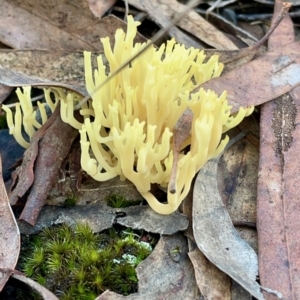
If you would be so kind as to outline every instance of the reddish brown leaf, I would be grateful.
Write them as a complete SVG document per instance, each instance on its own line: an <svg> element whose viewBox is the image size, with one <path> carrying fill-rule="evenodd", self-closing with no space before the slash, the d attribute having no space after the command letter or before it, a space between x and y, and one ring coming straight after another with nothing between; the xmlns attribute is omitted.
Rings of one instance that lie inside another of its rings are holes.
<svg viewBox="0 0 300 300"><path fill-rule="evenodd" d="M12 211L10 206L2 176L2 168L1 155L0 158L0 268L5 269L14 269L18 259L20 248L20 235L18 227ZM0 291L1 291L9 278L9 274L0 271Z"/></svg>
<svg viewBox="0 0 300 300"><path fill-rule="evenodd" d="M300 213L299 198L299 176L300 160L298 159L300 143L300 130L298 125L300 120L300 86L274 101L266 104L262 107L260 129L261 127L261 139L259 168L257 222L259 242L259 271L261 284L269 288L275 288L282 293L285 299L298 299L300 295L300 228L299 217ZM290 47L300 54L300 44L292 43L294 39L293 24L288 15L273 34L269 41L269 49L281 54ZM272 300L278 299L274 296L265 294L267 300ZM282 2L276 1L275 16ZM295 75L299 77L299 71L296 70ZM282 56L283 60L287 56Z"/></svg>
<svg viewBox="0 0 300 300"><path fill-rule="evenodd" d="M38 154L38 144L40 140L43 136L50 125L52 124L59 113L59 109L58 107L47 121L34 135L31 141L29 148L25 151L23 159L22 164L14 173L13 176L15 180L19 178L18 183L9 196L11 205L15 205L19 199L24 196L31 186L34 180L34 172L33 170L35 161Z"/></svg>
<svg viewBox="0 0 300 300"><path fill-rule="evenodd" d="M45 205L48 194L52 187L59 179L59 171L62 163L68 154L75 138L78 134L78 130L63 122L58 113L58 115L48 129L39 143L38 155L34 167L34 180L25 206L20 217L20 220L24 220L33 226L37 219L41 209ZM18 179L22 181L22 178Z"/></svg>
<svg viewBox="0 0 300 300"><path fill-rule="evenodd" d="M300 56L299 50L300 42L296 42L283 47L281 53L275 52L270 52L250 62L243 66L228 73L223 76L209 80L200 86L205 89L209 89L214 91L219 94L226 90L228 93L228 97L229 104L233 106L232 112L237 112L241 106L246 107L250 105L259 105L276 98L288 92L292 89L300 84Z"/></svg>

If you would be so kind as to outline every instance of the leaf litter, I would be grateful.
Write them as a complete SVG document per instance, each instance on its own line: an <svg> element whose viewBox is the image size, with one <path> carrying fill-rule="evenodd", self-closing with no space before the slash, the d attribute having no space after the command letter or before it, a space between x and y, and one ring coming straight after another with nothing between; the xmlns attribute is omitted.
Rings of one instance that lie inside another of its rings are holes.
<svg viewBox="0 0 300 300"><path fill-rule="evenodd" d="M281 56L280 56L269 58L268 63L268 68L273 62L273 73L279 72L280 75L276 74L274 75L275 79L273 79L273 85L275 82L275 86L279 84L281 88L282 89L278 88L279 89L275 91L275 94L281 94L283 90L287 89L286 87L282 87L282 84L279 82L281 78L280 76L283 76L290 75L291 71L298 70L297 68L299 64L297 59L299 58L297 55L296 51L293 52L296 52L291 55L295 55L286 59L284 56L283 61ZM266 101L272 100L273 95L271 90L267 90L264 95L263 97L259 98L257 103L262 103ZM244 104L246 103L249 105L254 103L250 101L250 96L246 101L245 103L239 103L236 99L242 94L238 94L234 96L236 97L231 98L231 103L236 105L235 109ZM256 65L252 66L252 70L251 67L250 69L249 75L252 79L251 74L256 74L253 70L255 70L255 67L257 68L261 61L255 59L254 63L256 60ZM248 290L250 289L252 293L259 293L255 295L261 296L260 295L260 294L257 290L257 286L252 282L253 285L251 289L248 286ZM242 72L240 73L237 71L235 75L228 75L229 79L230 77L232 81L233 82L240 76ZM289 79L291 80L286 83L292 83L292 86L295 86L299 83L293 79L295 78L291 78ZM225 83L222 83L226 86L227 83L227 91L228 89L228 78L224 78ZM212 83L207 82L208 87L210 83L213 87L213 83ZM246 72L248 63L243 70L245 73L245 69L246 67ZM265 78L267 81L267 74L264 74ZM283 75L282 75L282 68L284 72ZM284 53L285 57L287 53ZM296 63L292 62L296 60ZM250 90L246 90L250 92L252 91ZM276 59L279 60L280 61L276 61ZM289 68L285 70L284 68ZM249 283L251 287L251 282ZM274 65L274 61L275 59L275 64ZM257 298L260 299L264 299L262 298ZM296 46L294 46L295 48L296 50ZM263 81L264 85L265 81ZM257 86L254 87L257 88ZM275 72L274 70L275 67ZM118 298L113 298L116 299ZM154 298L157 299L159 298Z"/></svg>
<svg viewBox="0 0 300 300"><path fill-rule="evenodd" d="M0 157L0 229L1 227L0 234L0 291L2 290L6 283L9 278L8 274L1 271L1 269L8 269L13 270L15 267L18 259L20 248L20 233L14 215L10 206L9 201L3 179L2 172L2 166L1 155Z"/></svg>
<svg viewBox="0 0 300 300"><path fill-rule="evenodd" d="M296 299L300 297L299 264L299 253L300 249L299 234L299 192L297 187L299 180L299 161L298 157L299 147L299 116L300 86L292 88L285 94L262 106L261 112L260 129L261 138L258 185L257 210L257 221L259 248L259 265L260 281L262 285L279 290L286 299ZM286 52L290 49L296 53L300 52L300 42L296 42L293 21L287 16L270 38L268 45L269 50L282 55L281 65L290 64ZM281 1L275 1L275 17L281 5ZM272 300L277 297L264 293L266 298ZM300 71L296 68L293 75L299 77Z"/></svg>

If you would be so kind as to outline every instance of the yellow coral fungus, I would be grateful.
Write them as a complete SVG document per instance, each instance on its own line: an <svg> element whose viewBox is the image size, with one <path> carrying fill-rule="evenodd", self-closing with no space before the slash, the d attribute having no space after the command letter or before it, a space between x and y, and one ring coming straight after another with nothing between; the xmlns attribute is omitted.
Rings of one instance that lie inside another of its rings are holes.
<svg viewBox="0 0 300 300"><path fill-rule="evenodd" d="M20 102L16 104L16 111L13 119L12 112L8 106L4 105L2 107L7 115L7 122L9 129L10 134L14 135L16 140L22 147L26 148L29 146L29 142L25 139L22 133L22 126L30 140L36 130L42 126L48 119L46 111L46 105L53 112L57 104L57 100L53 102L50 97L51 89L44 89L44 94L46 101L46 103L37 102L39 110L40 116L41 117L37 117L37 112L34 110L31 99L31 87L23 87L23 92L18 88L16 92Z"/></svg>
<svg viewBox="0 0 300 300"><path fill-rule="evenodd" d="M219 76L223 68L222 64L218 63L218 56L213 56L204 64L205 52L193 48L188 49L172 40L158 49L151 47L99 90L93 93L97 86L101 83L113 72L133 55L142 49L145 45L133 42L139 23L129 16L127 34L120 29L116 33L114 50L111 49L108 38L101 39L110 68L108 76L100 55L98 59L98 70L92 71L91 66L91 53L84 52L86 88L92 96L93 118L86 117L80 131L82 152L81 163L84 170L95 179L101 181L107 180L118 175L122 178L126 178L133 182L138 190L156 212L163 214L169 214L176 210L188 192L194 175L205 163L209 159L220 153L228 141L228 137L221 141L221 134L240 122L251 111L243 109L234 117L230 115L230 107L227 103L226 92L219 96L212 91L205 91L201 89L198 93L190 94L194 88L210 78ZM173 130L176 123L182 114L189 107L194 115L190 137L185 143L186 146L190 145L189 151L180 153L177 171L177 182L176 193L172 194L168 191L168 204L161 203L151 194L150 189L152 183L157 183L165 187L169 183L173 160ZM89 155L91 148L93 155Z"/></svg>
<svg viewBox="0 0 300 300"><path fill-rule="evenodd" d="M188 49L172 40L158 48L152 46L98 90L95 89L122 64L145 47L145 44L134 43L138 24L130 15L126 34L119 28L115 35L115 44L112 50L108 38L101 39L109 66L108 72L100 55L98 59L98 69L93 71L91 67L91 55L88 51L84 53L86 87L92 98L82 106L80 112L84 119L83 125L74 118L73 112L75 105L81 101L74 93L67 93L58 89L53 90L57 98L61 100L61 116L64 121L79 129L81 138L81 164L83 169L96 180L103 181L119 176L123 179L128 179L133 182L141 194L155 211L161 214L170 214L176 210L189 191L194 174L210 159L219 154L228 142L228 137L222 138L222 133L235 126L246 116L251 113L253 108L242 109L232 117L226 98L226 91L219 95L212 91L200 89L197 93L191 93L193 89L206 81L221 74L223 67L218 61L218 56L214 55L205 63L205 52L192 48ZM173 151L174 127L184 111L189 108L193 114L190 136L184 142L179 154L176 172L176 187L168 192L168 203L160 203L150 192L151 184L156 183L166 187L169 184L173 161ZM20 122L17 117L18 107L15 122Z"/></svg>

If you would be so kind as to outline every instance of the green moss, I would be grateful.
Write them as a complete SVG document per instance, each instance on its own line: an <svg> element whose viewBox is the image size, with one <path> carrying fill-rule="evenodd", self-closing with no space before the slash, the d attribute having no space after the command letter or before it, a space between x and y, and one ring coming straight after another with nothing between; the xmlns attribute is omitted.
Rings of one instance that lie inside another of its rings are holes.
<svg viewBox="0 0 300 300"><path fill-rule="evenodd" d="M77 197L76 196L72 196L67 198L64 200L64 207L68 208L73 207L76 205L77 201Z"/></svg>
<svg viewBox="0 0 300 300"><path fill-rule="evenodd" d="M142 203L144 201L142 200L135 200L137 201L131 200L127 200L124 196L117 194L109 194L105 199L107 203L108 206L115 208L123 208L135 205L138 205Z"/></svg>
<svg viewBox="0 0 300 300"><path fill-rule="evenodd" d="M23 260L21 264L23 272L28 276L45 286L55 294L62 300L72 299L94 299L100 294L107 289L114 291L120 294L126 295L136 292L138 282L135 270L136 266L151 253L152 249L150 243L139 242L139 235L128 229L116 229L112 228L100 234L94 234L89 226L83 224L79 224L73 228L66 225L57 226L48 228L33 238L30 244L30 250L26 249L27 256ZM30 299L38 299L34 298L30 294Z"/></svg>

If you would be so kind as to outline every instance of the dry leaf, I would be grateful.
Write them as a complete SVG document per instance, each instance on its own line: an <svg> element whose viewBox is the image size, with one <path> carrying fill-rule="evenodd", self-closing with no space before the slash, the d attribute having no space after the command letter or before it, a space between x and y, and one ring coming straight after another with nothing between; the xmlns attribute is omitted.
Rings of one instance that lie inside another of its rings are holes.
<svg viewBox="0 0 300 300"><path fill-rule="evenodd" d="M203 295L205 300L231 300L230 282L230 278L226 274L221 271L208 260L198 248L197 248L192 251L188 253L194 267L195 274L198 286L202 295Z"/></svg>
<svg viewBox="0 0 300 300"><path fill-rule="evenodd" d="M69 33L59 28L42 18L24 9L17 4L13 4L12 1L0 0L1 9L0 14L1 21L0 26L0 41L11 47L19 49L25 48L52 49L61 49L78 50L82 49L97 50L98 48L80 39L76 36ZM40 7L41 5L35 5Z"/></svg>
<svg viewBox="0 0 300 300"><path fill-rule="evenodd" d="M34 180L24 208L19 219L27 222L33 226L36 221L41 209L45 205L48 194L52 187L58 180L61 165L70 151L73 142L78 135L78 130L67 124L62 121L59 113L53 122L48 128L39 143L38 150L38 155L35 162L34 169ZM23 179L19 177L19 182ZM14 189L11 194L14 195Z"/></svg>
<svg viewBox="0 0 300 300"><path fill-rule="evenodd" d="M0 50L0 65L7 69L22 73L28 76L34 76L49 81L68 84L76 88L77 86L85 90L84 65L83 56L83 52L72 52L61 50L15 50ZM20 84L26 85L31 83L23 81L21 82L12 82L14 77L9 76L6 83L7 85L20 86ZM98 52L96 53L92 53L92 67L97 67L96 57L102 53ZM103 57L105 63L105 57Z"/></svg>
<svg viewBox="0 0 300 300"><path fill-rule="evenodd" d="M252 105L256 106L276 98L288 92L300 84L300 56L299 50L300 42L297 42L284 46L280 54L276 52L269 52L265 55L258 58L220 77L211 79L200 86L206 90L209 89L214 91L219 94L226 90L228 94L227 98L230 105L233 106L232 111L233 113L238 111L241 106L246 107Z"/></svg>
<svg viewBox="0 0 300 300"><path fill-rule="evenodd" d="M32 0L23 1L17 0L0 0L1 9L0 16L2 21L0 24L0 40L4 43L14 48L21 49L27 48L36 49L51 49L55 50L59 49L72 50L87 50L92 51L103 50L100 40L101 37L110 36L113 43L114 41L115 28L121 28L126 29L126 23L113 16L100 20L94 16L90 10L86 0L66 1L68 0L60 1L46 1Z"/></svg>
<svg viewBox="0 0 300 300"><path fill-rule="evenodd" d="M230 21L225 18L220 14L212 12L211 12L207 15L208 19L207 20L212 23L215 27L219 28L228 35L230 34L232 37L236 39L236 43L237 45L241 44L241 46L244 46L245 44L249 46L254 45L258 40L255 36L234 24ZM248 29L251 29L252 25L253 27L255 25L251 24ZM240 42L240 40L244 42L244 43ZM262 27L258 26L256 26L260 28Z"/></svg>
<svg viewBox="0 0 300 300"><path fill-rule="evenodd" d="M194 11L189 11L178 24L178 26L196 37L201 41L218 49L238 49L235 45L226 35L219 31L198 14ZM171 18L179 12L183 10L186 7L175 0L154 0L156 1L140 0L149 15L159 24L163 27L167 27L169 25ZM198 42L179 30L178 28L174 27L169 32L170 35L175 38L177 42L184 44L187 47L203 48L199 42Z"/></svg>
<svg viewBox="0 0 300 300"><path fill-rule="evenodd" d="M211 262L237 282L256 298L260 300L264 299L259 285L256 281L256 277L258 272L258 263L257 256L254 251L239 235L235 229L228 213L218 193L217 178L217 173L218 159L214 159L206 163L207 164L200 171L197 177L194 188L193 209L193 223L194 235L196 243L199 248Z"/></svg>
<svg viewBox="0 0 300 300"><path fill-rule="evenodd" d="M0 255L0 269L14 269L16 265L18 259L20 248L20 233L17 224L10 206L5 187L3 180L2 172L2 168L1 155L0 158ZM9 278L9 274L0 271L0 290L1 292L6 283Z"/></svg>
<svg viewBox="0 0 300 300"><path fill-rule="evenodd" d="M19 199L24 196L31 186L34 180L34 165L36 158L38 154L38 144L40 140L45 133L45 132L55 119L60 111L57 108L44 125L36 132L31 141L30 146L25 152L23 159L22 164L13 174L13 180L16 181L18 177L20 178L19 182L14 188L13 192L9 194L10 200L10 204L15 205Z"/></svg>
<svg viewBox="0 0 300 300"><path fill-rule="evenodd" d="M258 153L258 146L252 144L248 139L248 134L246 137L240 140L224 152L223 156L220 158L220 162L218 168L218 186L222 200L232 220L242 222L252 222L254 225L256 221L256 205L257 195L256 191L257 187L258 167L258 162L259 158ZM237 136L240 131L240 128L234 128L228 133L229 137ZM254 118L252 117L244 119L243 123L250 128L251 120L254 122Z"/></svg>
<svg viewBox="0 0 300 300"><path fill-rule="evenodd" d="M60 82L52 81L47 79L41 78L34 76L29 76L17 71L11 70L13 69L2 67L0 64L0 83L13 87L26 86L51 87L59 87L74 91L75 92L83 96L87 95L87 92L85 88L80 88L79 86L61 83Z"/></svg>
<svg viewBox="0 0 300 300"><path fill-rule="evenodd" d="M261 139L259 168L257 221L259 244L259 267L260 281L263 286L278 289L283 295L285 299L298 299L300 295L300 255L300 228L299 217L300 213L299 198L299 175L300 163L298 158L300 145L299 141L300 133L298 125L300 114L300 86L281 97L263 106L261 112ZM269 47L271 51L281 54L292 45L296 45L295 51L300 53L300 44L292 43L294 39L293 21L287 16L274 33L269 42ZM275 14L277 14L282 1L276 1ZM275 300L275 296L266 294L266 299ZM295 75L299 78L300 71L295 70ZM282 60L287 56L283 55Z"/></svg>
<svg viewBox="0 0 300 300"><path fill-rule="evenodd" d="M117 0L104 0L106 1L100 0L88 0L90 9L93 14L97 17L100 18L114 5Z"/></svg>
<svg viewBox="0 0 300 300"><path fill-rule="evenodd" d="M188 229L183 234L188 237L188 246L189 250L188 254L194 267L195 275L198 287L202 295L207 299L215 299L214 297L217 295L223 295L224 299L226 299L226 295L230 294L231 281L227 275L212 264L196 246L194 237L193 232L192 220L193 202L193 190L191 189L188 194L183 203L182 208L183 213L187 216L189 221L189 225Z"/></svg>

